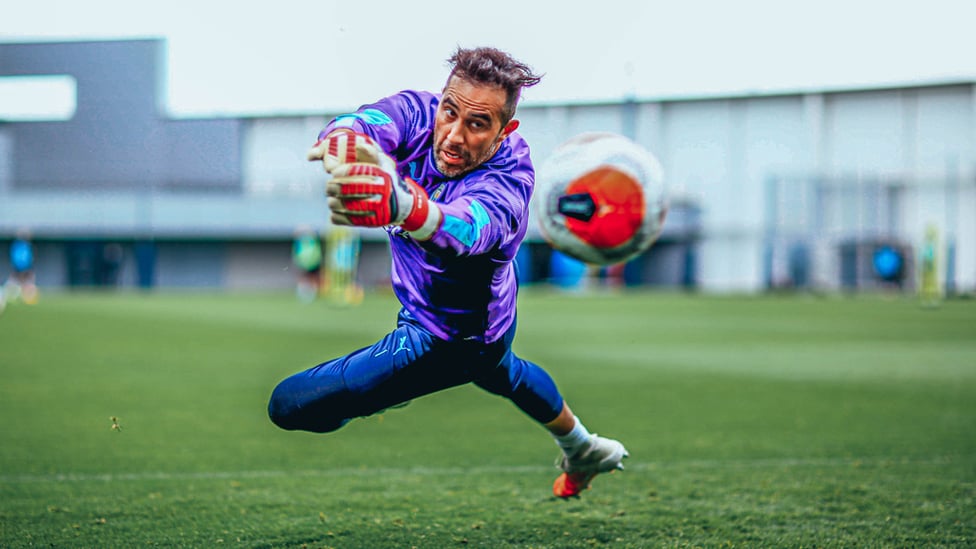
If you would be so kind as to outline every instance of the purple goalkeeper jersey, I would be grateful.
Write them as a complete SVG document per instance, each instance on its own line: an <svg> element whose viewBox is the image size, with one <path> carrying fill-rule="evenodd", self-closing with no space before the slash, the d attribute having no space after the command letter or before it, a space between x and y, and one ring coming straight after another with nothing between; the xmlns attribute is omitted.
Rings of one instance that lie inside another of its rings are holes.
<svg viewBox="0 0 976 549"><path fill-rule="evenodd" d="M426 190L431 200L437 203L443 215L443 223L429 241L416 241L399 227L388 227L391 250L393 290L405 309L430 332L442 339L492 342L500 338L515 320L517 280L513 261L526 232L529 202L534 182L534 172L527 143L515 132L508 136L493 157L471 172L458 178L447 178L436 169L433 146L435 115L441 95L408 90L363 107L354 113L340 116L328 124L324 132L340 127L348 127L369 135L397 161L399 176L411 178Z"/></svg>

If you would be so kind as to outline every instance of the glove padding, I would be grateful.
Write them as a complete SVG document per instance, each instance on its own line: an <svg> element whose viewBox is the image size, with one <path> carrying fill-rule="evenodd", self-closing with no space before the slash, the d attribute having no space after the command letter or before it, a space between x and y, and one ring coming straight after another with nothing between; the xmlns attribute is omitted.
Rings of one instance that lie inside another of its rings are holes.
<svg viewBox="0 0 976 549"><path fill-rule="evenodd" d="M439 208L431 204L425 191L411 179L401 179L397 173L395 161L380 148L369 136L346 129L338 129L320 139L309 153L309 160L322 160L325 170L334 177L325 185L329 208L332 212L332 221L337 224L376 227L399 224L416 238L428 239L439 226L442 218Z"/></svg>
<svg viewBox="0 0 976 549"><path fill-rule="evenodd" d="M307 157L309 161L321 160L325 171L330 173L341 164L354 163L360 162L374 164L379 164L379 156L384 154L381 150L369 136L346 128L338 128L326 135L320 135L319 139L309 152Z"/></svg>

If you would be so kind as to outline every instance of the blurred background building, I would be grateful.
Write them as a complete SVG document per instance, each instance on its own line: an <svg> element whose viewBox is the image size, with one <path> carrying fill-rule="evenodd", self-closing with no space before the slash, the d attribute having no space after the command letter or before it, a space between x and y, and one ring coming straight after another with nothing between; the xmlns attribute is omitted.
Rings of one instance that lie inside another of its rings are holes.
<svg viewBox="0 0 976 549"><path fill-rule="evenodd" d="M696 289L712 292L753 292L784 288L821 291L894 289L914 292L924 251L935 251L939 284L951 293L976 290L976 80L957 80L868 89L814 89L764 94L638 99L598 103L527 104L519 109L520 133L530 142L537 164L564 140L585 131L612 131L631 137L658 155L673 193L672 210L660 241L617 273L624 284ZM37 284L43 287L103 287L263 289L292 288L291 248L296 226L329 228L320 168L305 161L304 154L323 125L336 113L321 112L280 116L168 118L163 105L165 40L136 40L0 44L0 78L45 78L68 90L70 107L58 113L0 120L0 247L5 251L19 230L30 230L35 245ZM386 283L390 268L384 233L363 230L359 280L365 287ZM551 275L551 253L533 228L520 256L525 283L544 281ZM11 271L7 253L0 257L0 278Z"/></svg>

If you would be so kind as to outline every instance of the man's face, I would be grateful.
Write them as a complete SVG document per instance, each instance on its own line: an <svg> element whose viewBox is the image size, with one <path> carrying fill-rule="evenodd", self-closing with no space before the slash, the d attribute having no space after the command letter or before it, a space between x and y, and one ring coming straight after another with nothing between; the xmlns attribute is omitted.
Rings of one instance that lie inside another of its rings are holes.
<svg viewBox="0 0 976 549"><path fill-rule="evenodd" d="M502 127L502 114L507 94L502 88L481 86L453 76L445 88L437 111L434 130L434 149L436 166L441 173L452 178L461 176L473 170L492 157L504 139L519 125L514 119Z"/></svg>

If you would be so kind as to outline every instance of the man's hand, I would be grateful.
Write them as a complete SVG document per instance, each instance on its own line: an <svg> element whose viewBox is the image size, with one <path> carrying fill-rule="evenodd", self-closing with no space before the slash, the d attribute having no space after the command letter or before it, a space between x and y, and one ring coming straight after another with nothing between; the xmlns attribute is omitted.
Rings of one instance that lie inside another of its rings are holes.
<svg viewBox="0 0 976 549"><path fill-rule="evenodd" d="M319 139L307 155L309 161L322 161L325 171L331 174L339 165L359 162L379 165L381 155L386 156L370 137L347 128L340 128L333 131Z"/></svg>
<svg viewBox="0 0 976 549"><path fill-rule="evenodd" d="M395 161L383 151L369 136L344 129L335 131L319 141L309 154L309 160L322 160L324 167L333 177L326 186L329 207L332 212L332 221L337 224L376 227L391 225L400 225L417 239L428 239L440 225L442 216L438 207L430 203L425 191L411 179L401 179L397 173Z"/></svg>

